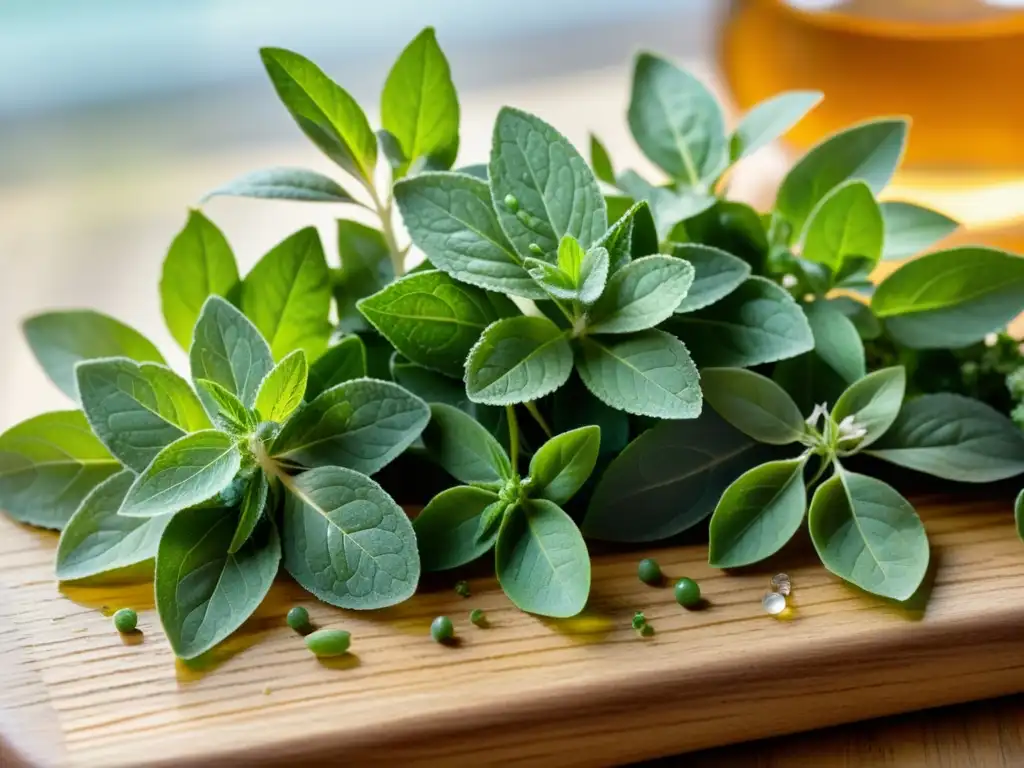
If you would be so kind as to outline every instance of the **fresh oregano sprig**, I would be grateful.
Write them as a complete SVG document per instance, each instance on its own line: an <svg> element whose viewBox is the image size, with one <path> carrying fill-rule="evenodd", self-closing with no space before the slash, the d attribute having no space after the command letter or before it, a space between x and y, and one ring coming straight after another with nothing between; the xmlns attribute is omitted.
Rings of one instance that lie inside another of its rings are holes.
<svg viewBox="0 0 1024 768"><path fill-rule="evenodd" d="M542 445L532 457L526 478L520 475L516 466L519 447L517 424L513 406L507 407L512 445L508 454L487 430L461 410L442 404L432 404L431 421L422 436L429 455L462 484L436 495L414 521L425 571L445 570L466 564L495 549L495 573L505 593L522 610L546 616L567 617L579 613L587 602L590 586L590 562L585 541L572 520L561 508L581 487L595 467L600 445L600 427L590 426L557 435Z"/></svg>

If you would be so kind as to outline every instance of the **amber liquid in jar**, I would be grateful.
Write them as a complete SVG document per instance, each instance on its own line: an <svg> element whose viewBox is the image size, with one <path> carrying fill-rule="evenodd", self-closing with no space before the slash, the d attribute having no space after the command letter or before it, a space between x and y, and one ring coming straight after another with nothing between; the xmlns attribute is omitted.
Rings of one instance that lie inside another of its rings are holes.
<svg viewBox="0 0 1024 768"><path fill-rule="evenodd" d="M721 40L721 66L736 105L743 110L765 98L788 89L818 89L826 98L786 137L797 149L805 149L826 135L852 123L876 116L907 115L913 120L903 167L885 196L922 203L963 221L970 239L1021 248L1024 229L1024 0L744 0L733 3Z"/></svg>

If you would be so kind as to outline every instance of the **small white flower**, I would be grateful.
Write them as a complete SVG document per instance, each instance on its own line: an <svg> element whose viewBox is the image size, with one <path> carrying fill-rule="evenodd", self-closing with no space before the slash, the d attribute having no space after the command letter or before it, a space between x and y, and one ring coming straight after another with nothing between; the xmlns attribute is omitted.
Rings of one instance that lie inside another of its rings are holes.
<svg viewBox="0 0 1024 768"><path fill-rule="evenodd" d="M793 287L797 285L798 281L795 275L787 274L782 277L782 286L788 289Z"/></svg>
<svg viewBox="0 0 1024 768"><path fill-rule="evenodd" d="M819 420L823 417L827 417L828 412L827 403L822 403L815 406L811 414L806 420L807 425L815 429Z"/></svg>
<svg viewBox="0 0 1024 768"><path fill-rule="evenodd" d="M984 342L985 346L990 348L995 346L998 341L998 335L995 333L988 333L984 338Z"/></svg>
<svg viewBox="0 0 1024 768"><path fill-rule="evenodd" d="M854 420L853 414L844 418L838 425L839 441L844 441L858 439L866 436L867 432L866 428L857 424Z"/></svg>

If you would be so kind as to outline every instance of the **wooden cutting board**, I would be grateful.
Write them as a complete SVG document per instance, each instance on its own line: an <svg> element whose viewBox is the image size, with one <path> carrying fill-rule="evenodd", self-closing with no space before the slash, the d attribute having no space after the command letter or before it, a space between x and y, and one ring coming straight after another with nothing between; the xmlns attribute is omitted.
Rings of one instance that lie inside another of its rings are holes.
<svg viewBox="0 0 1024 768"><path fill-rule="evenodd" d="M0 765L158 766L301 764L313 760L359 765L511 764L585 766L625 762L932 706L1024 691L1024 546L1014 534L1010 500L959 499L919 502L933 548L930 599L903 606L869 597L829 576L800 542L761 568L728 574L707 567L703 545L596 555L591 606L585 615L565 622L540 619L515 610L490 578L471 579L473 597L463 600L441 579L402 606L370 614L348 613L319 604L283 577L261 609L234 637L192 669L175 660L158 626L149 582L114 588L59 587L51 575L56 536L0 519ZM294 604L306 604L316 623L352 631L352 655L326 664L315 660L283 620ZM708 604L703 610L685 611L674 602L671 587L649 588L635 578L637 559L654 554L670 577L687 575L699 580ZM793 577L792 612L782 620L766 615L760 604L772 573L785 569ZM452 616L461 643L445 648L430 641L428 625L439 613ZM139 609L141 634L121 638L106 615L124 605ZM644 610L657 633L642 639L629 625L634 610ZM490 628L471 626L467 613L478 606L488 612Z"/></svg>

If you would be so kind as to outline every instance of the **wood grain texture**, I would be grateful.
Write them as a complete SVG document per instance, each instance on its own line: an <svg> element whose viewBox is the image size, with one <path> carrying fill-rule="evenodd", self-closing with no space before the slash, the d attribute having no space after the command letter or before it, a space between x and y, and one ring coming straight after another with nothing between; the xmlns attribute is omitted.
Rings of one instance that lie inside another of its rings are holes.
<svg viewBox="0 0 1024 768"><path fill-rule="evenodd" d="M473 598L461 599L446 579L394 609L364 615L322 606L284 578L241 632L192 668L175 661L158 627L149 583L112 587L57 586L51 574L55 537L2 519L0 529L0 734L7 759L42 765L105 766L205 765L215 758L232 764L275 765L316 758L362 765L518 764L602 765L632 761L906 711L1024 691L1024 547L1013 531L1010 500L920 503L932 545L931 599L904 607L867 596L828 575L799 541L762 568L727 574L708 567L705 546L637 550L595 556L591 605L584 616L564 621L541 620L516 611L489 577L471 580ZM354 653L336 662L317 662L283 620L293 604L306 604L316 624L351 630ZM670 577L687 575L699 580L708 604L704 610L686 612L673 601L671 588L648 588L635 578L636 561L654 554ZM786 621L766 616L759 605L771 574L784 568L793 576L793 611ZM429 622L439 613L452 616L461 642L457 647L442 647L429 640ZM106 616L122 605L139 609L141 634L121 639ZM642 609L657 631L643 640L630 628L630 617ZM492 626L480 630L468 623L469 609L485 609Z"/></svg>
<svg viewBox="0 0 1024 768"><path fill-rule="evenodd" d="M1007 768L1024 765L1024 696L1013 696L924 711L714 749L687 755L685 761L687 768L893 768ZM678 763L672 758L645 763L644 768L667 768Z"/></svg>

